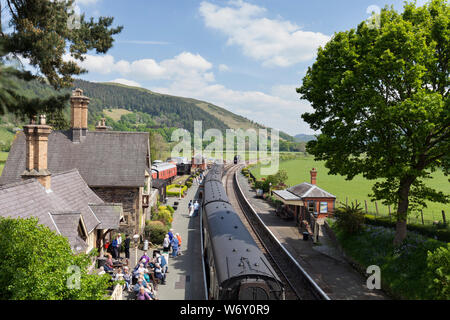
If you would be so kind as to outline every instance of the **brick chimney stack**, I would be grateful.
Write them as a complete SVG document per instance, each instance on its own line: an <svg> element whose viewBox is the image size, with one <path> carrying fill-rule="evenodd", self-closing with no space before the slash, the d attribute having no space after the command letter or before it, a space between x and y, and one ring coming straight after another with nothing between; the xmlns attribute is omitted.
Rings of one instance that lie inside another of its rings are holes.
<svg viewBox="0 0 450 320"><path fill-rule="evenodd" d="M101 119L98 123L96 127L96 131L106 131L107 129L106 123L106 119L105 118L101 118Z"/></svg>
<svg viewBox="0 0 450 320"><path fill-rule="evenodd" d="M78 88L72 91L72 95L70 99L71 107L71 117L72 139L73 142L82 142L86 136L88 128L88 106L90 99L84 96L81 89Z"/></svg>
<svg viewBox="0 0 450 320"><path fill-rule="evenodd" d="M46 190L51 190L51 174L47 167L48 151L48 137L51 132L51 127L46 124L46 116L42 114L39 118L39 124L36 124L36 120L33 118L29 125L24 126L24 131L26 138L26 169L22 175L22 179L28 179L35 178L44 186Z"/></svg>
<svg viewBox="0 0 450 320"><path fill-rule="evenodd" d="M311 179L311 183L312 185L316 185L316 182L317 172L315 168L311 168L313 169L310 172Z"/></svg>

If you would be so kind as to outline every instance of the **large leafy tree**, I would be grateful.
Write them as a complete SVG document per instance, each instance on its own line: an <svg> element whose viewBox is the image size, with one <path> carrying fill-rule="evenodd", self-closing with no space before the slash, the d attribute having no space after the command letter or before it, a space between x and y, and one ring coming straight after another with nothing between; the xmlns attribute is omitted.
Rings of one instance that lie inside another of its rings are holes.
<svg viewBox="0 0 450 320"><path fill-rule="evenodd" d="M87 20L84 14L78 17L74 14L73 6L74 0L5 0L0 2L1 17L0 30L0 69L1 74L0 85L0 115L9 112L30 117L40 112L49 112L63 109L68 99L68 95L57 93L53 96L40 99L30 99L22 94L15 82L15 78L20 78L28 81L34 79L48 83L57 90L71 86L73 80L72 76L81 74L85 72L73 59L64 59L69 55L76 60L83 61L87 52L94 49L96 53L106 53L113 45L113 36L122 30L121 26L112 29L113 17L100 17L97 22L92 18ZM37 71L33 73L20 69L9 67L11 60L22 61L25 60Z"/></svg>
<svg viewBox="0 0 450 320"><path fill-rule="evenodd" d="M23 219L2 218L0 220L0 289L0 299L25 300L97 300L106 298L110 279L109 275L100 276L87 273L87 268L90 264L90 257L85 254L74 255L66 238L51 231L48 227L38 224L37 218ZM79 271L79 277L74 273Z"/></svg>
<svg viewBox="0 0 450 320"><path fill-rule="evenodd" d="M301 86L296 91L312 103L313 112L303 114L302 118L315 130L322 131L317 141L308 142L308 150L319 160L324 160L331 173L345 175L349 180L361 173L366 179L380 179L373 187L373 197L396 207L397 226L394 243L399 244L405 239L407 214L418 206L425 207L425 200L448 203L449 197L441 192L428 187L424 182L437 169L442 169L447 175L449 170L450 138L449 68L450 46L450 7L445 0L434 0L419 8L415 3L405 3L404 12L398 13L392 8L385 7L378 18L379 24L360 23L356 29L335 33L333 37L324 47L319 49L316 62L309 68Z"/></svg>

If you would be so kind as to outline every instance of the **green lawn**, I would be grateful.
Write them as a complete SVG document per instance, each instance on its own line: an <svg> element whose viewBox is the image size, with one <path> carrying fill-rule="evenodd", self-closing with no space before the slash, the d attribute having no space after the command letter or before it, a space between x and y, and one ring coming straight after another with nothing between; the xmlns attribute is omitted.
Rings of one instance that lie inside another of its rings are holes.
<svg viewBox="0 0 450 320"><path fill-rule="evenodd" d="M5 161L6 161L8 156L8 152L4 152L0 151L0 162Z"/></svg>
<svg viewBox="0 0 450 320"><path fill-rule="evenodd" d="M0 143L8 144L12 142L15 136L16 135L7 129L8 128L2 127L0 125Z"/></svg>
<svg viewBox="0 0 450 320"><path fill-rule="evenodd" d="M375 204L369 201L368 193L371 193L371 189L375 181L371 181L364 179L361 175L357 176L351 181L347 181L344 177L337 175L328 175L328 170L324 165L324 161L314 161L312 156L303 156L294 160L280 161L280 169L285 169L288 173L289 178L287 184L291 186L305 182L310 182L310 170L314 167L317 171L317 185L336 196L338 201L345 202L347 197L349 203L356 200L361 203L364 210L364 200L367 200L368 208L369 212L376 212ZM438 203L428 202L428 208L424 208L424 219L430 222L434 220L442 220L441 210L445 210L448 222L450 219L450 205L446 205ZM432 175L433 179L427 180L428 185L449 194L450 192L450 184L447 177L440 171ZM261 178L260 169L260 164L250 169L257 178ZM378 201L378 208L381 214L388 214L388 208L382 205ZM412 219L416 218L414 213Z"/></svg>
<svg viewBox="0 0 450 320"><path fill-rule="evenodd" d="M4 152L0 151L0 177L5 163L8 156L8 152Z"/></svg>

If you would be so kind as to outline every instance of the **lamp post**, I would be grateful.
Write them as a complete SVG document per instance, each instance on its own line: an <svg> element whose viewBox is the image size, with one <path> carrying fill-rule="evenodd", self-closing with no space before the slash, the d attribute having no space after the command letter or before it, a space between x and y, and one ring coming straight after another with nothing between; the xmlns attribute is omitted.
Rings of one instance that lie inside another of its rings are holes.
<svg viewBox="0 0 450 320"><path fill-rule="evenodd" d="M135 246L135 265L137 265L137 251L138 243L139 235L137 234L136 233L133 237L134 242Z"/></svg>

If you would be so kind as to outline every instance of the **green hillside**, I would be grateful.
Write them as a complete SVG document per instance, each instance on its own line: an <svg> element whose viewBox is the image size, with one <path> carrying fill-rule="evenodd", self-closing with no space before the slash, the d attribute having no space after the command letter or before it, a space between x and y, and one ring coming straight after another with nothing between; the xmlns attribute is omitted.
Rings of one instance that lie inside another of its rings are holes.
<svg viewBox="0 0 450 320"><path fill-rule="evenodd" d="M180 97L156 93L146 89L114 83L98 83L81 80L75 80L73 88L81 88L86 96L90 97L88 124L91 131L102 117L107 117L107 124L115 130L126 131L147 131L152 130L156 131L164 137L166 141L170 140L170 136L175 128L183 128L193 133L194 121L202 121L203 131L213 128L223 132L227 129L247 129L251 128L256 129L264 127L246 118L233 113L210 103L190 98ZM31 82L17 81L27 97L45 97L57 93L49 86L35 81ZM67 102L67 107L63 110L63 114L47 115L48 123L57 129L63 129L69 126L70 113L69 102ZM304 151L304 144L295 142L293 137L280 131L280 151ZM20 123L9 114L0 119L10 127L20 127L24 122ZM69 88L57 94L71 94Z"/></svg>

